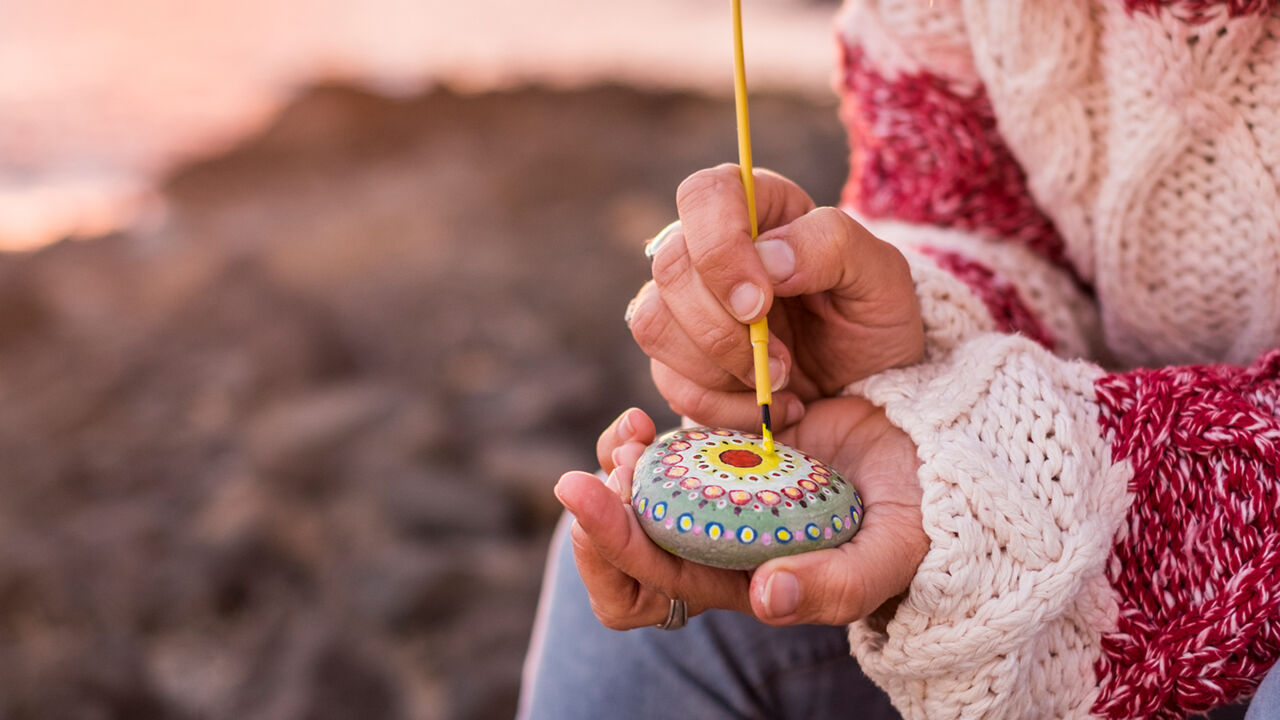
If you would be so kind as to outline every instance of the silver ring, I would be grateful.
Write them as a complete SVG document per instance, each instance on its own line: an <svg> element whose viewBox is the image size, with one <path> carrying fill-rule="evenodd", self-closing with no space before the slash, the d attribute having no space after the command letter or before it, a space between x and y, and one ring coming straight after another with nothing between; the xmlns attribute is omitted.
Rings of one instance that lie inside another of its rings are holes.
<svg viewBox="0 0 1280 720"><path fill-rule="evenodd" d="M671 598L666 620L655 626L661 630L678 630L686 625L688 620L688 611L687 604L682 600Z"/></svg>
<svg viewBox="0 0 1280 720"><path fill-rule="evenodd" d="M677 220L664 227L652 240L645 244L644 251L645 257L652 262L664 241L676 230L681 227L681 221Z"/></svg>

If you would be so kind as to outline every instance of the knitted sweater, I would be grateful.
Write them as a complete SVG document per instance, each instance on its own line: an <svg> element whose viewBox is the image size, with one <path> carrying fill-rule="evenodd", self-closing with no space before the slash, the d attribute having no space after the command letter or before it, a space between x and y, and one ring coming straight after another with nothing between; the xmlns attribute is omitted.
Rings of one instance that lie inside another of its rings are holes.
<svg viewBox="0 0 1280 720"><path fill-rule="evenodd" d="M879 373L846 389L875 401L919 446L924 528L932 543L904 601L887 624L854 623L849 632L855 656L907 718L1175 718L1248 695L1280 653L1280 301L1280 15L1265 0L850 0L841 15L843 114L853 139L852 172L844 197L845 208L909 256L926 326L926 356L921 365Z"/></svg>

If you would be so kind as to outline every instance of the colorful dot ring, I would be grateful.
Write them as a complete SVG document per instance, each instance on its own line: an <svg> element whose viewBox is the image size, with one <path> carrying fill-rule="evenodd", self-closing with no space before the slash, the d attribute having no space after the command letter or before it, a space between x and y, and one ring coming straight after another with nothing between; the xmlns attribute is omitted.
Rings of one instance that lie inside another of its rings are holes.
<svg viewBox="0 0 1280 720"><path fill-rule="evenodd" d="M678 556L702 564L731 569L751 569L772 558L836 546L853 537L862 522L863 504L856 490L833 469L800 451L776 442L773 454L763 449L761 436L733 430L700 427L669 432L650 445L638 461L632 485L632 505L644 530L657 545Z"/></svg>

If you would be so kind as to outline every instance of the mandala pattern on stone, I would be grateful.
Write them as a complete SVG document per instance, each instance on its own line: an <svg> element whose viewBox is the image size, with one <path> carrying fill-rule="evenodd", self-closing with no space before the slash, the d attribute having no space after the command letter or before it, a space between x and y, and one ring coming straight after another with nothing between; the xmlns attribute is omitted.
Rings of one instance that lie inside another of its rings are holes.
<svg viewBox="0 0 1280 720"><path fill-rule="evenodd" d="M650 446L638 463L632 486L632 505L644 529L659 545L683 557L722 567L752 567L771 557L833 546L847 540L861 524L862 504L852 485L815 458L779 443L772 454L764 449L760 435L720 429L699 428L669 432Z"/></svg>

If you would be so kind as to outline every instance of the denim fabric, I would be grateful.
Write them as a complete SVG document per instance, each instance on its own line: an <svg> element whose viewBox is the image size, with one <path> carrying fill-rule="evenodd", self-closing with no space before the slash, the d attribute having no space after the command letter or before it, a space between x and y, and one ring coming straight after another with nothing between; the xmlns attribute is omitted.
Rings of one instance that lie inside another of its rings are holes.
<svg viewBox="0 0 1280 720"><path fill-rule="evenodd" d="M676 632L645 628L620 633L603 627L591 612L586 591L575 569L566 523L562 522L554 541L533 641L526 667L519 716L520 720L623 720L661 718L708 720L842 719L886 720L899 718L885 695L864 676L850 655L844 628L827 626L771 627L731 611L709 611L690 619L686 627Z"/></svg>
<svg viewBox="0 0 1280 720"><path fill-rule="evenodd" d="M1245 720L1280 720L1280 662L1272 667L1263 680L1252 700L1245 715Z"/></svg>
<svg viewBox="0 0 1280 720"><path fill-rule="evenodd" d="M518 720L636 720L657 718L683 720L785 720L789 719L892 720L899 718L884 693L869 681L850 656L844 628L821 626L775 628L730 611L709 611L690 619L685 629L666 632L649 627L620 633L603 628L591 612L587 595L574 564L566 517L557 530L552 546L531 648L526 663ZM1245 714L1243 705L1218 708L1207 715L1212 720L1280 720L1280 670L1273 667Z"/></svg>

